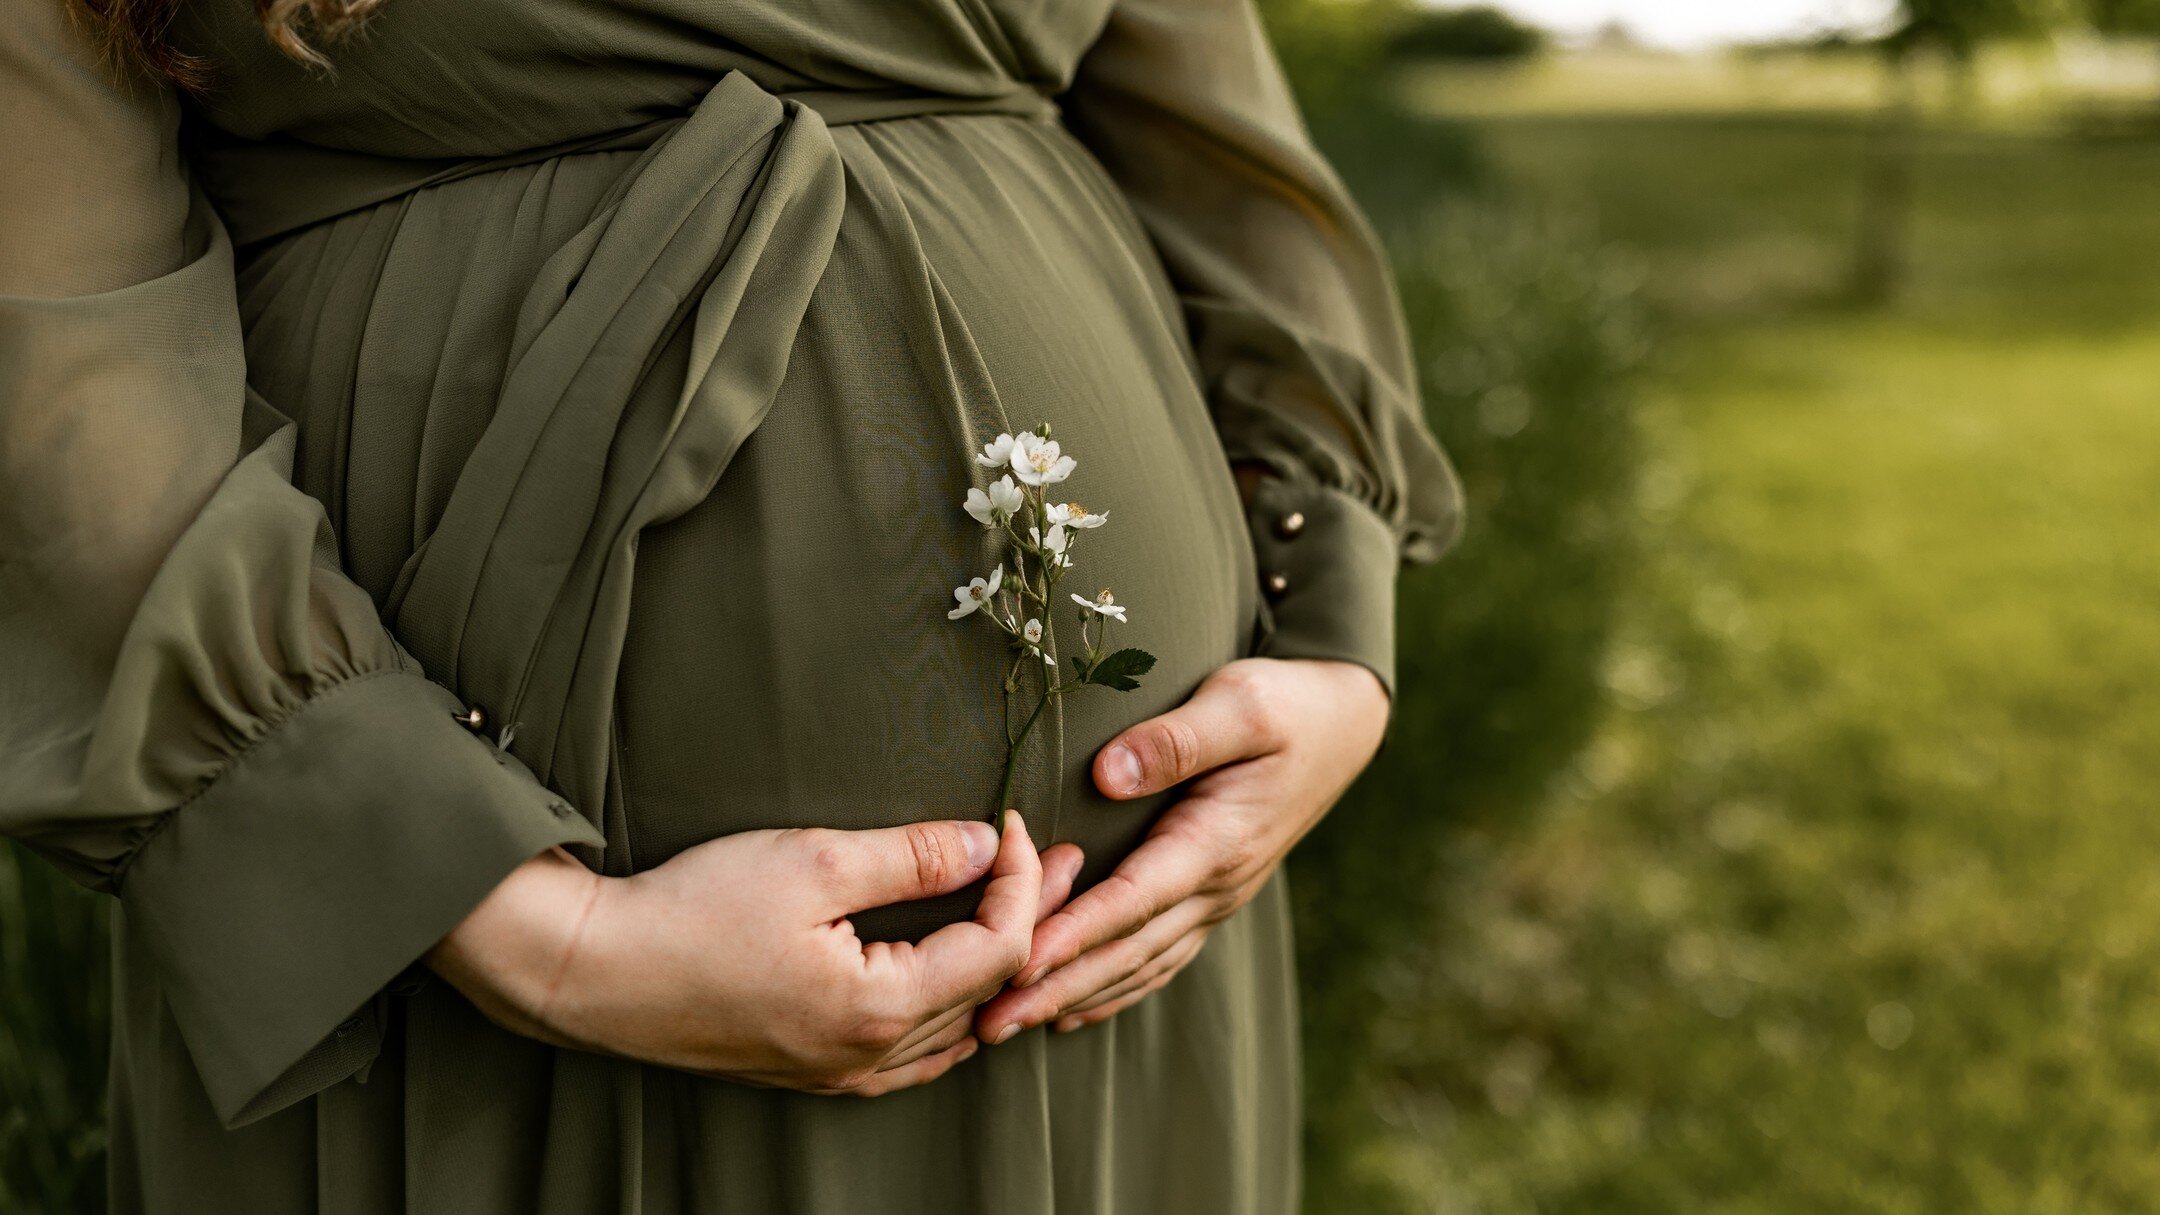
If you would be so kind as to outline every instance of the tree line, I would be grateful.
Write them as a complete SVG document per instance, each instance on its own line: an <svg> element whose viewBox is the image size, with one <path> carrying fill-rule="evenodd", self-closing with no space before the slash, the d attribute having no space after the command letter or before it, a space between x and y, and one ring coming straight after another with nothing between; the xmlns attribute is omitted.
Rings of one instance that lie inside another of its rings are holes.
<svg viewBox="0 0 2160 1215"><path fill-rule="evenodd" d="M2160 0L1900 0L1886 31L1837 31L1814 42L1824 49L1873 49L1886 64L1884 100L1867 135L1859 173L1860 188L1849 284L1853 299L1869 305L1896 298L1908 276L1919 116L1917 65L1931 58L1948 65L1959 94L1976 94L1978 52L1990 42L2036 38L2067 29L2086 29L2117 37L2160 38ZM1547 32L1492 5L1419 10L1404 7L1401 0L1370 0L1368 17L1391 29L1386 51L1395 58L1495 62L1527 59L1544 52L1551 44Z"/></svg>

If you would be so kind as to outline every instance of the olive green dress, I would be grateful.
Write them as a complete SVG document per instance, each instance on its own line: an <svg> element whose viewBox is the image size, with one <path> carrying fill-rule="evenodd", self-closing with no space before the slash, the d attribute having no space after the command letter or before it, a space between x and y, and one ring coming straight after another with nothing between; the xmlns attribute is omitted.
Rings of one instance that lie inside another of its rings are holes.
<svg viewBox="0 0 2160 1215"><path fill-rule="evenodd" d="M1083 551L1073 588L1112 587L1133 614L1119 638L1162 656L1141 692L1072 697L1026 752L1016 793L1039 843L1079 841L1095 881L1142 837L1161 802L1109 803L1087 781L1090 757L1118 729L1177 704L1215 667L1247 653L1357 660L1390 677L1394 571L1453 533L1457 489L1421 420L1389 275L1364 222L1308 141L1247 0L392 0L313 71L274 50L246 0L185 0L175 39L219 68L202 98L108 76L54 0L0 0L0 669L0 826L119 901L111 1150L118 1211L586 1215L608 1212L1287 1212L1296 1205L1298 1080L1289 922L1274 882L1163 992L1093 1029L1022 1035L923 1087L868 1101L759 1090L535 1043L496 1028L416 960L516 864L557 843L608 874L629 874L724 833L790 824L858 828L989 812L1002 764L1003 641L978 621L947 622L950 589L996 561L991 538L958 509L989 436L1047 420L1080 461L1069 495L1111 517ZM866 934L908 938L970 910L966 895L862 916ZM1233 464L1268 472L1242 501Z"/></svg>

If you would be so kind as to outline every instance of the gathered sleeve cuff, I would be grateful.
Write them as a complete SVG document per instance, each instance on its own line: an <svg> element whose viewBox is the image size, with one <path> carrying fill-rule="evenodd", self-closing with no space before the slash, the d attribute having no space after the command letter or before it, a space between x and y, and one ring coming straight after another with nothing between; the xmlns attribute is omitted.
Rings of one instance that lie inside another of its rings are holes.
<svg viewBox="0 0 2160 1215"><path fill-rule="evenodd" d="M452 716L462 707L447 690L411 672L393 669L357 676L318 692L269 729L196 796L168 815L130 857L118 879L127 928L156 962L167 999L219 1117L230 1126L251 1121L351 1074L373 1057L379 1031L364 1005L443 936L514 867L558 844L600 845L598 834L572 807L540 785L515 757L464 729Z"/></svg>
<svg viewBox="0 0 2160 1215"><path fill-rule="evenodd" d="M1359 663L1372 670L1392 696L1395 684L1395 594L1400 548L1399 540L1377 512L1338 490L1270 478L1256 487L1247 508L1266 611L1258 653L1269 657L1326 659Z"/></svg>

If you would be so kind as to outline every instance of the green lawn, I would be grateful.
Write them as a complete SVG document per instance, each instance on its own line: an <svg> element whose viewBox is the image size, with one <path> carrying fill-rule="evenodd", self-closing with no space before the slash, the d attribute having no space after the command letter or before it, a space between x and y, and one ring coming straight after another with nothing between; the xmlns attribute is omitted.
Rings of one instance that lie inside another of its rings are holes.
<svg viewBox="0 0 2160 1215"><path fill-rule="evenodd" d="M1661 340L1636 389L1645 454L1634 493L1633 560L1601 669L1605 714L1578 758L1514 816L1472 815L1443 845L1429 966L1402 981L1381 1036L1388 1130L1359 1165L1435 1212L2150 1211L2160 1176L2160 548L2160 139L1932 130L1921 143L1915 280L1899 305L1861 312L1835 302L1848 256L1861 128L1855 116L1697 115L1482 115L1469 124L1502 182L1519 197L1561 199L1641 272Z"/></svg>

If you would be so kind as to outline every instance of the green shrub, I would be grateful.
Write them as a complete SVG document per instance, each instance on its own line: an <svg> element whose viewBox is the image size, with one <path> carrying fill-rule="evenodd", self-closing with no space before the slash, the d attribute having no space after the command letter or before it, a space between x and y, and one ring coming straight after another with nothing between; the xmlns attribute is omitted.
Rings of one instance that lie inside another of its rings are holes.
<svg viewBox="0 0 2160 1215"><path fill-rule="evenodd" d="M1390 41L1390 52L1405 59L1445 59L1483 61L1503 61L1527 59L1545 50L1550 42L1545 31L1488 5L1469 8L1425 11L1407 20Z"/></svg>
<svg viewBox="0 0 2160 1215"><path fill-rule="evenodd" d="M49 865L10 842L0 841L0 1211L51 1213L103 1211L104 1100L109 1014L109 974L105 944L105 909L100 899L68 883Z"/></svg>
<svg viewBox="0 0 2160 1215"><path fill-rule="evenodd" d="M1390 36L1415 13L1410 0L1258 0L1274 48L1295 87L1299 101L1309 116L1371 108L1386 83L1385 69Z"/></svg>
<svg viewBox="0 0 2160 1215"><path fill-rule="evenodd" d="M1420 359L1428 417L1465 478L1469 521L1463 541L1438 569L1406 575L1401 599L1400 692L1389 742L1373 769L1292 859L1306 1016L1310 1209L1319 1212L1409 1210L1411 1202L1361 1163L1382 1125L1391 1071L1419 1063L1425 1042L1388 1039L1389 1011L1415 977L1435 967L1452 945L1431 932L1459 840L1481 823L1521 816L1584 744L1605 701L1598 683L1619 586L1630 570L1638 434L1625 386L1645 347L1633 276L1582 225L1551 213L1489 200L1434 201L1416 218L1379 212L1398 233L1394 258Z"/></svg>

